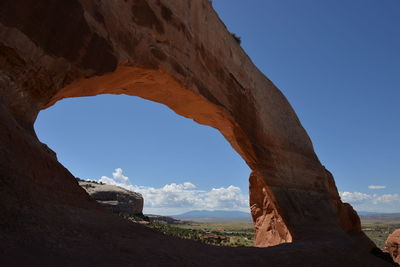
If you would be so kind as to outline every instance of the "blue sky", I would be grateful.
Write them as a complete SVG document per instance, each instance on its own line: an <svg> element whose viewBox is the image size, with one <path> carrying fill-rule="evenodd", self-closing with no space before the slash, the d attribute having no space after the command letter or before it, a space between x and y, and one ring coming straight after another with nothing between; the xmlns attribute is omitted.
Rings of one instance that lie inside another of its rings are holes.
<svg viewBox="0 0 400 267"><path fill-rule="evenodd" d="M229 29L241 37L242 46L256 64L282 91L291 103L312 140L316 151L322 163L333 173L343 200L350 202L358 210L373 211L400 212L400 118L400 0L329 0L325 1L305 0L254 0L250 1L234 0L214 0L212 4ZM144 211L167 214L193 209L247 209L248 179L249 171L248 167L216 130L180 117L162 105L134 97L102 95L96 97L67 99L40 113L35 126L39 138L57 152L60 161L75 175L85 179L107 179L143 193L148 200Z"/></svg>

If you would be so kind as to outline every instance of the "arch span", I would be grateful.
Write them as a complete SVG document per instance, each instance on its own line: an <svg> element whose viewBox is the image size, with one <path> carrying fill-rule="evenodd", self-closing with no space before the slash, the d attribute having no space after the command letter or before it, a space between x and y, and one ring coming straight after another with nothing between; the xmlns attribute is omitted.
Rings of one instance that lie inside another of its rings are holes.
<svg viewBox="0 0 400 267"><path fill-rule="evenodd" d="M248 137L231 113L222 106L217 105L202 95L192 91L185 87L162 70L153 70L134 67L122 66L112 73L107 74L77 81L67 86L54 95L43 108L47 108L58 100L69 97L92 96L100 94L123 94L142 97L142 98L164 104L180 115L194 120L198 123L210 126L219 130L237 152L243 158L253 171L251 180L251 190L262 192L262 199L251 193L250 206L257 232L256 245L261 246L277 245L283 242L292 242L292 236L284 221L276 208L277 204L267 185L257 178L254 171L259 164L251 143Z"/></svg>
<svg viewBox="0 0 400 267"><path fill-rule="evenodd" d="M350 233L360 233L360 221L350 205L341 203L332 175L322 166L313 150L312 143L287 100L268 78L257 69L246 54L233 38L207 0L185 1L143 0L121 1L97 1L75 0L65 1L37 0L27 1L5 0L0 5L1 14L0 18L1 110L2 135L0 144L2 149L1 172L4 177L15 177L10 185L10 179L3 179L9 190L19 193L9 197L17 202L47 203L51 201L57 206L93 207L85 200L86 196L70 179L71 175L54 158L47 148L39 143L33 131L33 123L39 111L66 97L90 96L105 93L135 95L167 105L177 113L219 130L252 169L250 177L250 207L255 225L257 246L267 246L312 239L322 239L327 236L347 240ZM6 209L10 217L15 216L17 208ZM22 185L18 189L15 180Z"/></svg>

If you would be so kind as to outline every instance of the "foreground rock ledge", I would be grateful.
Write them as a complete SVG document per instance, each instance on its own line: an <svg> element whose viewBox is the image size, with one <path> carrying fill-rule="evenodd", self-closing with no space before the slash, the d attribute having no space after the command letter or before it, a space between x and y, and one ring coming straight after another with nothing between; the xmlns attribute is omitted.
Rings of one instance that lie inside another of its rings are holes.
<svg viewBox="0 0 400 267"><path fill-rule="evenodd" d="M322 166L314 152L310 139L284 96L254 65L225 27L207 0L177 1L156 0L106 1L69 0L65 1L43 0L2 0L0 4L0 188L0 245L4 261L44 261L48 264L72 263L114 265L131 263L161 265L173 262L188 265L210 264L290 266L301 263L338 266L356 266L385 263L368 253L373 245L361 232L359 218L350 205L341 203L332 175ZM140 226L134 226L99 208L55 157L53 152L38 140L32 127L40 111L67 97L91 96L105 93L137 96L167 105L178 114L219 130L252 169L250 177L250 206L256 230L255 246L269 246L289 242L293 243L263 250L216 248L163 236ZM97 258L88 258L89 253Z"/></svg>

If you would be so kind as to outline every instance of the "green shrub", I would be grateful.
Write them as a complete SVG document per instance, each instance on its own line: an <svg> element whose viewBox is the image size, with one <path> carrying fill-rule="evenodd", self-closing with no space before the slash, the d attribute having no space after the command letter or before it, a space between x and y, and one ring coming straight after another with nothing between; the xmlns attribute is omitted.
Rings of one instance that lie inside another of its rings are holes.
<svg viewBox="0 0 400 267"><path fill-rule="evenodd" d="M236 34L231 32L231 35L238 44L241 44L241 37L237 35Z"/></svg>

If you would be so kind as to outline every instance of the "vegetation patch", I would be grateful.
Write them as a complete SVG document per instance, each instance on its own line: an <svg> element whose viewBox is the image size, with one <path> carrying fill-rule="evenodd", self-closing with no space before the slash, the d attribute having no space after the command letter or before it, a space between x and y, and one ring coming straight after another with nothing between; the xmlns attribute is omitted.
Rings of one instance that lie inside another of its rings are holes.
<svg viewBox="0 0 400 267"><path fill-rule="evenodd" d="M241 43L241 37L237 35L236 34L231 32L231 34L235 41L240 45Z"/></svg>
<svg viewBox="0 0 400 267"><path fill-rule="evenodd" d="M184 224L170 225L158 222L151 222L145 226L159 231L165 234L181 238L195 240L209 245L226 246L238 247L239 246L253 246L253 240L254 232L253 227L249 228L249 225L233 224L217 224L195 223L191 223L189 222Z"/></svg>
<svg viewBox="0 0 400 267"><path fill-rule="evenodd" d="M400 222L398 223L389 223L391 224L384 223L364 224L362 225L362 229L367 236L375 243L378 248L382 249L384 248L387 237L395 230L400 228Z"/></svg>

